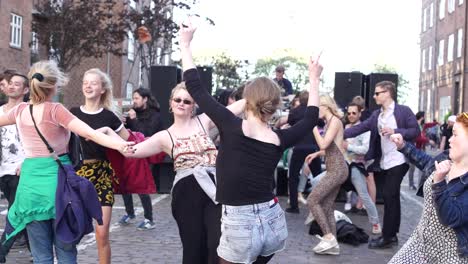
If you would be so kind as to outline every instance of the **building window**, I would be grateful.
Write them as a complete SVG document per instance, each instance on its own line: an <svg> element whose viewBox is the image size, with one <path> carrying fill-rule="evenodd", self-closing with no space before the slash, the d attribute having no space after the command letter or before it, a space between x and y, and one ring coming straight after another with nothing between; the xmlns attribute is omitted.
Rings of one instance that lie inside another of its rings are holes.
<svg viewBox="0 0 468 264"><path fill-rule="evenodd" d="M161 59L162 55L162 49L161 47L157 47L156 50L156 60L157 64L161 64L162 58Z"/></svg>
<svg viewBox="0 0 468 264"><path fill-rule="evenodd" d="M460 28L457 33L457 58L460 58L462 55L463 39L463 30L464 29Z"/></svg>
<svg viewBox="0 0 468 264"><path fill-rule="evenodd" d="M443 39L439 41L438 56L438 65L443 65L444 63L444 48L445 42L444 44L444 39Z"/></svg>
<svg viewBox="0 0 468 264"><path fill-rule="evenodd" d="M22 17L18 15L11 13L10 32L10 46L12 47L21 48L22 38Z"/></svg>
<svg viewBox="0 0 468 264"><path fill-rule="evenodd" d="M429 28L432 28L433 27L434 15L434 3L432 3L430 4L429 13Z"/></svg>
<svg viewBox="0 0 468 264"><path fill-rule="evenodd" d="M434 47L430 46L428 52L428 70L432 70L433 56L433 48Z"/></svg>
<svg viewBox="0 0 468 264"><path fill-rule="evenodd" d="M451 111L451 97L449 96L443 96L439 98L439 120L440 122L444 122L443 118Z"/></svg>
<svg viewBox="0 0 468 264"><path fill-rule="evenodd" d="M170 64L170 56L169 54L165 54L163 58L164 60L163 65L167 65L166 66Z"/></svg>
<svg viewBox="0 0 468 264"><path fill-rule="evenodd" d="M464 1L463 0L459 0L458 3L458 5L462 5Z"/></svg>
<svg viewBox="0 0 468 264"><path fill-rule="evenodd" d="M425 32L427 27L427 13L428 9L426 8L424 9L423 10L422 25L422 32Z"/></svg>
<svg viewBox="0 0 468 264"><path fill-rule="evenodd" d="M440 0L439 5L439 19L443 19L445 16L445 0Z"/></svg>
<svg viewBox="0 0 468 264"><path fill-rule="evenodd" d="M134 60L135 50L135 39L132 32L130 30L128 33L128 51L127 49L128 55L128 59L132 61Z"/></svg>
<svg viewBox="0 0 468 264"><path fill-rule="evenodd" d="M432 103L431 100L431 95L432 91L431 89L427 89L426 106L426 111L424 112L429 113L431 112Z"/></svg>
<svg viewBox="0 0 468 264"><path fill-rule="evenodd" d="M447 61L449 62L453 61L454 47L454 34L450 34L448 39L447 56Z"/></svg>
<svg viewBox="0 0 468 264"><path fill-rule="evenodd" d="M39 45L38 41L37 34L36 32L31 32L31 53L37 54L39 51Z"/></svg>
<svg viewBox="0 0 468 264"><path fill-rule="evenodd" d="M447 6L448 13L453 13L455 9L455 0L448 0L448 8Z"/></svg>
<svg viewBox="0 0 468 264"><path fill-rule="evenodd" d="M136 1L134 0L130 0L129 3L130 7L134 9L136 9L137 5Z"/></svg>
<svg viewBox="0 0 468 264"><path fill-rule="evenodd" d="M421 55L421 72L424 73L426 69L426 49L423 49Z"/></svg>
<svg viewBox="0 0 468 264"><path fill-rule="evenodd" d="M133 89L133 84L129 82L126 85L126 98L128 99L132 99Z"/></svg>
<svg viewBox="0 0 468 264"><path fill-rule="evenodd" d="M425 89L421 89L420 91L419 104L419 109L425 109L424 104L425 101L423 100L425 99L424 94L426 90Z"/></svg>

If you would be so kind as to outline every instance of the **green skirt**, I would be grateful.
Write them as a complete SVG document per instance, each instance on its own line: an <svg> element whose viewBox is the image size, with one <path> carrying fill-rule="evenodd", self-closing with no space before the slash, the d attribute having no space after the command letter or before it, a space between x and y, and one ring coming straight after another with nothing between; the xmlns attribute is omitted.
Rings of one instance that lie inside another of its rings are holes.
<svg viewBox="0 0 468 264"><path fill-rule="evenodd" d="M58 166L57 162L51 157L39 157L35 158L26 158L22 164L19 182L14 202L8 212L8 220L14 230L12 233L7 234L7 239L12 237L25 228L27 224L36 221L41 221L55 219L55 200L57 184ZM59 158L65 164L71 164L68 155L64 155Z"/></svg>

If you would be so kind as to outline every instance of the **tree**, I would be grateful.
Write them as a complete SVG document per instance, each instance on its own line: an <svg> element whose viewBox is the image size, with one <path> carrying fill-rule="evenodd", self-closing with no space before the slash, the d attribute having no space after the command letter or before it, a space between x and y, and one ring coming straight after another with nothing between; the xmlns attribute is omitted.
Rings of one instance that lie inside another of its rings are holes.
<svg viewBox="0 0 468 264"><path fill-rule="evenodd" d="M234 59L225 53L224 52L220 54L207 59L202 59L198 58L197 61L200 64L211 65L213 68L213 81L216 89L225 88L236 89L244 82L250 77L245 67L249 64L248 60L240 60Z"/></svg>
<svg viewBox="0 0 468 264"><path fill-rule="evenodd" d="M308 70L308 66L304 59L294 56L284 56L286 57L274 58L263 58L258 60L255 66L254 70L253 75L258 76L271 76L275 68L279 65L283 65L286 69L286 76L291 82L295 91L301 90L308 82L307 74Z"/></svg>
<svg viewBox="0 0 468 264"><path fill-rule="evenodd" d="M174 8L185 10L190 10L192 5L196 4L197 0L176 1L172 0L150 0L150 4L142 7L141 10L130 10L127 17L130 26L135 36L139 36L138 57L139 55L142 64L141 67L146 70L146 76L150 76L149 71L151 66L161 64L161 60L165 55L169 55L173 53L172 43L174 38L176 38L179 27L173 20L172 12ZM214 25L214 21L208 18L204 18L210 25ZM173 43L178 44L178 41ZM200 16L195 14L194 16Z"/></svg>
<svg viewBox="0 0 468 264"><path fill-rule="evenodd" d="M398 93L398 102L401 104L405 104L407 99L410 87L408 86L409 82L402 74L398 74L398 73L395 68L392 67L388 65L383 65L375 64L374 67L374 73L388 73L397 74L398 76L398 89L397 87Z"/></svg>
<svg viewBox="0 0 468 264"><path fill-rule="evenodd" d="M84 58L93 57L99 58L108 52L118 55L124 55L125 51L122 46L122 41L127 37L128 24L125 18L127 10L126 5L119 4L116 0L108 0L104 1L98 0L83 1L65 0L52 0L48 1L39 1L39 4L34 7L37 11L31 27L36 34L38 43L46 47L49 53L49 58L55 59L60 67L67 72L79 64Z"/></svg>

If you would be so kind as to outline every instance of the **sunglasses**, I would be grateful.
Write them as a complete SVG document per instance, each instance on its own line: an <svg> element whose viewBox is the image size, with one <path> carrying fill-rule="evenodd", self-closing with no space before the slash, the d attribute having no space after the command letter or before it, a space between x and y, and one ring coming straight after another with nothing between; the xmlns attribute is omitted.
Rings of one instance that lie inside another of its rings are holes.
<svg viewBox="0 0 468 264"><path fill-rule="evenodd" d="M374 94L375 96L379 96L381 93L385 93L389 91L381 91L379 92L375 92Z"/></svg>
<svg viewBox="0 0 468 264"><path fill-rule="evenodd" d="M180 103L183 102L183 104L190 105L194 102L191 101L186 99L177 98L175 98L172 100L176 103Z"/></svg>
<svg viewBox="0 0 468 264"><path fill-rule="evenodd" d="M355 112L347 112L347 115L357 115L357 113Z"/></svg>

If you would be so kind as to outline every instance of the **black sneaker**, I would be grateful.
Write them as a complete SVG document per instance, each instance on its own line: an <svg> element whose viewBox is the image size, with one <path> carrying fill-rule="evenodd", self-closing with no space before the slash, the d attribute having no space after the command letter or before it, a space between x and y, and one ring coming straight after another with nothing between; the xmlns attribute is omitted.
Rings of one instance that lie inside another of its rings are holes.
<svg viewBox="0 0 468 264"><path fill-rule="evenodd" d="M298 214L300 213L299 208L288 207L290 208L286 208L285 210L287 213L291 213Z"/></svg>

